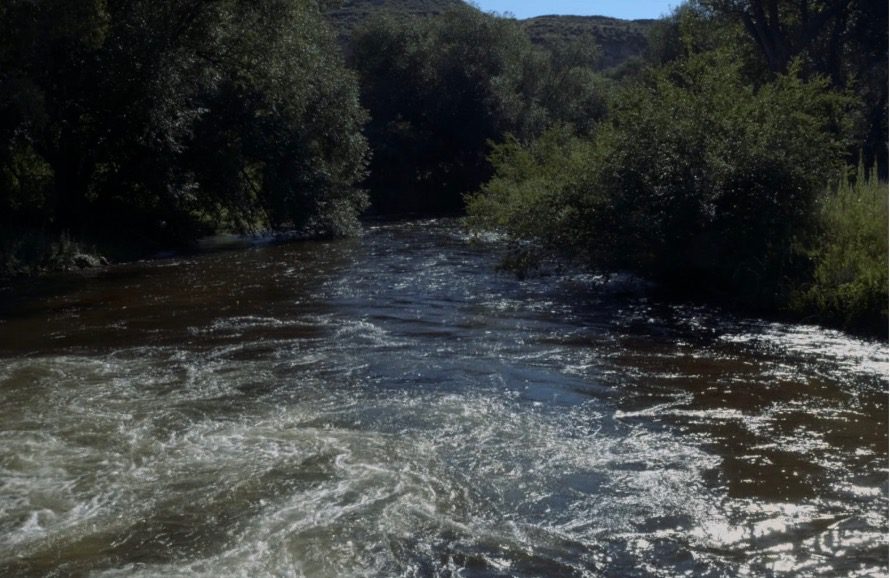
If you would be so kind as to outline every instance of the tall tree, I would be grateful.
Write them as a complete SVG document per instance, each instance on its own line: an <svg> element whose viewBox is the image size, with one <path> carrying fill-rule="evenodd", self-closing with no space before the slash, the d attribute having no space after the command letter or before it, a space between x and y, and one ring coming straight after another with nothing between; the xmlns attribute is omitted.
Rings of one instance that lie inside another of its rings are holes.
<svg viewBox="0 0 890 578"><path fill-rule="evenodd" d="M364 175L366 144L360 132L365 116L359 105L356 79L344 66L333 38L315 4L307 0L91 0L77 3L60 0L10 0L0 5L0 138L0 207L42 206L43 216L31 215L32 223L72 232L97 231L124 236L139 231L151 236L184 239L202 233L201 224L248 227L260 222L276 225L308 225L330 232L341 232L354 225L364 197L354 186Z"/></svg>
<svg viewBox="0 0 890 578"><path fill-rule="evenodd" d="M792 61L800 60L803 74L817 73L826 76L835 88L850 89L858 94L862 102L859 152L870 162L878 162L886 175L887 141L887 115L888 3L871 0L697 0L718 15L737 19L757 46L770 70L775 73L786 73Z"/></svg>
<svg viewBox="0 0 890 578"><path fill-rule="evenodd" d="M605 113L601 80L593 71L598 55L590 37L563 44L552 53L535 48L521 27L513 19L497 18L469 6L463 6L437 17L423 20L380 19L355 32L350 46L351 62L360 75L363 101L372 116L367 130L373 153L369 186L376 208L384 212L447 212L463 210L463 195L476 189L492 175L489 161L490 143L503 141L509 133L523 142L539 136L546 127L556 123L570 123L580 132L590 132Z"/></svg>
<svg viewBox="0 0 890 578"><path fill-rule="evenodd" d="M731 14L739 18L746 30L762 52L770 69L777 73L786 73L791 60L814 47L824 34L836 36L845 29L845 23L850 15L852 0L702 0L703 4L722 13Z"/></svg>

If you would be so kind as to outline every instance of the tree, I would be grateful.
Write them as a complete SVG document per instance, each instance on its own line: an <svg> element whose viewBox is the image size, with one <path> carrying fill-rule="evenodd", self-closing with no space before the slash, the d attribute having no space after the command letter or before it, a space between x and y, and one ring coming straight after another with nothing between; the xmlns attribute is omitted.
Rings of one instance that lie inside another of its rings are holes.
<svg viewBox="0 0 890 578"><path fill-rule="evenodd" d="M793 61L801 62L800 72L805 75L821 74L829 78L832 86L838 89L849 89L860 96L862 121L859 131L859 143L851 155L853 162L861 154L869 164L878 162L884 175L887 171L887 105L888 3L870 0L697 0L716 15L736 19L741 23L763 56L768 68L775 74L786 74Z"/></svg>
<svg viewBox="0 0 890 578"><path fill-rule="evenodd" d="M20 151L27 150L26 156L39 155L40 161L49 165L53 176L54 190L48 207L61 221L64 214L74 220L81 212L93 159L91 148L79 146L85 141L95 141L96 122L90 90L94 85L95 55L106 39L109 19L106 3L100 0L72 3L61 0L44 0L40 2L12 0L4 4L0 13L0 32L4 36L0 53L0 106L3 110L4 161L9 171Z"/></svg>
<svg viewBox="0 0 890 578"><path fill-rule="evenodd" d="M337 234L354 227L365 196L353 186L364 176L366 145L360 132L365 116L359 105L356 78L345 69L332 35L313 3L297 0L265 0L249 3L236 0L98 0L83 2L9 0L0 7L0 138L0 183L7 183L0 201L12 214L25 215L24 207L40 207L41 215L29 212L31 224L65 231L116 236L140 235L158 240L187 240L218 226L246 229L262 224L278 226L312 226L316 231Z"/></svg>
<svg viewBox="0 0 890 578"><path fill-rule="evenodd" d="M824 34L832 35L832 50L836 53L839 49L840 35L844 32L852 4L850 0L701 0L703 4L719 12L732 15L738 18L763 54L770 69L776 73L785 73L794 58L813 48ZM829 55L828 60L835 58Z"/></svg>
<svg viewBox="0 0 890 578"><path fill-rule="evenodd" d="M468 6L432 19L399 21L379 18L356 32L351 44L351 61L361 77L362 99L372 117L367 131L374 151L369 184L378 209L389 211L455 211L462 207L461 193L478 187L490 174L486 161L487 141L500 139L507 132L526 133L541 115L536 104L523 97L523 90L537 90L523 85L525 65L524 58L532 53L531 43L514 23L486 15Z"/></svg>
<svg viewBox="0 0 890 578"><path fill-rule="evenodd" d="M456 212L463 209L463 195L476 189L493 174L487 158L491 142L500 142L510 135L526 143L554 124L571 124L579 132L589 133L605 114L603 81L593 71L598 55L590 37L559 45L553 53L535 48L519 25L513 20L495 17L466 6L426 20L377 19L355 32L350 45L351 62L361 77L362 100L372 116L367 131L373 152L369 185L376 208L384 212Z"/></svg>

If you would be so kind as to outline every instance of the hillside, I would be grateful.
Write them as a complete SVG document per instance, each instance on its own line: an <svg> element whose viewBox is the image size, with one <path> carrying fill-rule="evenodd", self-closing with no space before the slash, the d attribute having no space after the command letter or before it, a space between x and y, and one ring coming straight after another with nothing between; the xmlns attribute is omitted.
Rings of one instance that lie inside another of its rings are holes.
<svg viewBox="0 0 890 578"><path fill-rule="evenodd" d="M600 50L602 68L614 67L633 57L641 56L645 53L648 44L647 37L656 20L624 20L600 16L541 16L521 21L522 25L533 42L540 46L549 47L581 37L590 36L595 39Z"/></svg>
<svg viewBox="0 0 890 578"><path fill-rule="evenodd" d="M339 34L347 34L359 24L377 14L386 13L419 17L436 15L465 4L460 0L328 0L326 11L332 23Z"/></svg>
<svg viewBox="0 0 890 578"><path fill-rule="evenodd" d="M618 65L630 58L643 55L647 46L647 34L656 20L624 20L600 16L542 16L519 21L535 44L547 48L568 42L576 38L589 36L595 39L601 51L601 68L609 68ZM462 0L328 0L326 11L339 35L346 36L359 24L377 14L384 13L420 17L436 15L465 4Z"/></svg>

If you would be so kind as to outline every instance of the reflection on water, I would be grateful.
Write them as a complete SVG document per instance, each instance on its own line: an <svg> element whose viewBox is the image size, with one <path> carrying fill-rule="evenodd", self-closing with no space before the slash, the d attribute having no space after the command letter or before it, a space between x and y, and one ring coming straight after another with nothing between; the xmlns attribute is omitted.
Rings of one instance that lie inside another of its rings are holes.
<svg viewBox="0 0 890 578"><path fill-rule="evenodd" d="M68 277L4 291L0 311L0 576L782 576L874 576L887 574L887 346L814 327L736 319L714 309L656 303L628 279L576 275L520 281L494 271L496 246L474 246L449 222L377 226L355 241L261 247L116 267L88 278Z"/></svg>

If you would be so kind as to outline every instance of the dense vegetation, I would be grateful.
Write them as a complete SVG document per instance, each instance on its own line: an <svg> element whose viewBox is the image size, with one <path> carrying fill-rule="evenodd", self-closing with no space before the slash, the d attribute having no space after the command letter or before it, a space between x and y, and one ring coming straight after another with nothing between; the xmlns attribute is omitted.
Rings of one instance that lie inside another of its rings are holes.
<svg viewBox="0 0 890 578"><path fill-rule="evenodd" d="M240 230L269 225L308 228L320 233L339 234L354 228L366 199L355 186L365 175L367 145L360 131L365 118L353 75L345 68L334 40L316 6L302 0L263 0L259 2L179 0L97 0L77 2L58 0L7 0L0 7L0 218L7 241L34 238L34 232L145 245L178 243L223 226ZM20 242L4 243L6 264L14 264L31 249Z"/></svg>
<svg viewBox="0 0 890 578"><path fill-rule="evenodd" d="M348 42L350 36L354 29L373 19L382 15L393 17L406 17L410 18L439 16L450 10L462 8L464 4L462 0L323 0L323 7L328 18L337 32Z"/></svg>
<svg viewBox="0 0 890 578"><path fill-rule="evenodd" d="M463 208L462 194L477 188L492 175L487 157L490 142L503 140L508 133L529 140L555 122L571 122L588 129L606 113L598 81L590 66L597 56L590 44L578 44L553 53L536 50L515 21L490 17L470 7L461 7L434 19L418 20L383 18L373 20L355 32L349 48L351 62L360 76L362 101L372 116L366 132L374 152L368 184L375 208L384 212L457 212Z"/></svg>
<svg viewBox="0 0 890 578"><path fill-rule="evenodd" d="M886 181L881 182L873 170L870 175L861 167L853 180L843 179L822 195L819 200L817 219L820 229L808 247L813 264L811 280L797 289L791 300L791 309L802 316L815 312L824 321L842 326L858 328L876 333L887 332L888 262L888 187Z"/></svg>
<svg viewBox="0 0 890 578"><path fill-rule="evenodd" d="M368 201L377 213L468 213L474 227L499 229L513 239L512 265L521 270L553 256L602 271L631 270L684 293L702 289L743 306L787 312L853 327L886 328L887 5L863 0L691 0L660 21L624 22L606 18L546 17L522 21L483 13L459 0L162 0L87 0L7 0L0 7L0 257L7 270L66 258L83 240L107 246L157 247L185 243L211 231L292 228L316 235L349 234ZM858 163L877 171L854 170Z"/></svg>
<svg viewBox="0 0 890 578"><path fill-rule="evenodd" d="M535 46L550 50L558 50L563 46L573 44L582 39L591 41L597 46L600 56L596 64L598 69L606 69L618 66L629 60L644 56L648 47L647 37L656 20L624 20L601 16L546 15L517 21L519 25ZM396 20L436 17L451 11L466 8L464 0L322 0L326 13L345 44L349 43L352 33L370 21L383 16Z"/></svg>
<svg viewBox="0 0 890 578"><path fill-rule="evenodd" d="M524 269L553 254L604 271L629 270L661 280L665 286L686 293L703 289L746 307L786 311L855 328L887 331L887 186L875 175L852 175L853 189L846 188L848 167L861 157L886 179L887 89L887 8L868 2L702 2L687 3L653 29L647 65L622 71L620 83L609 94L608 115L586 138L555 129L535 141L511 140L496 146L491 157L496 175L468 200L471 223L480 228L498 228L517 242L511 264Z"/></svg>

